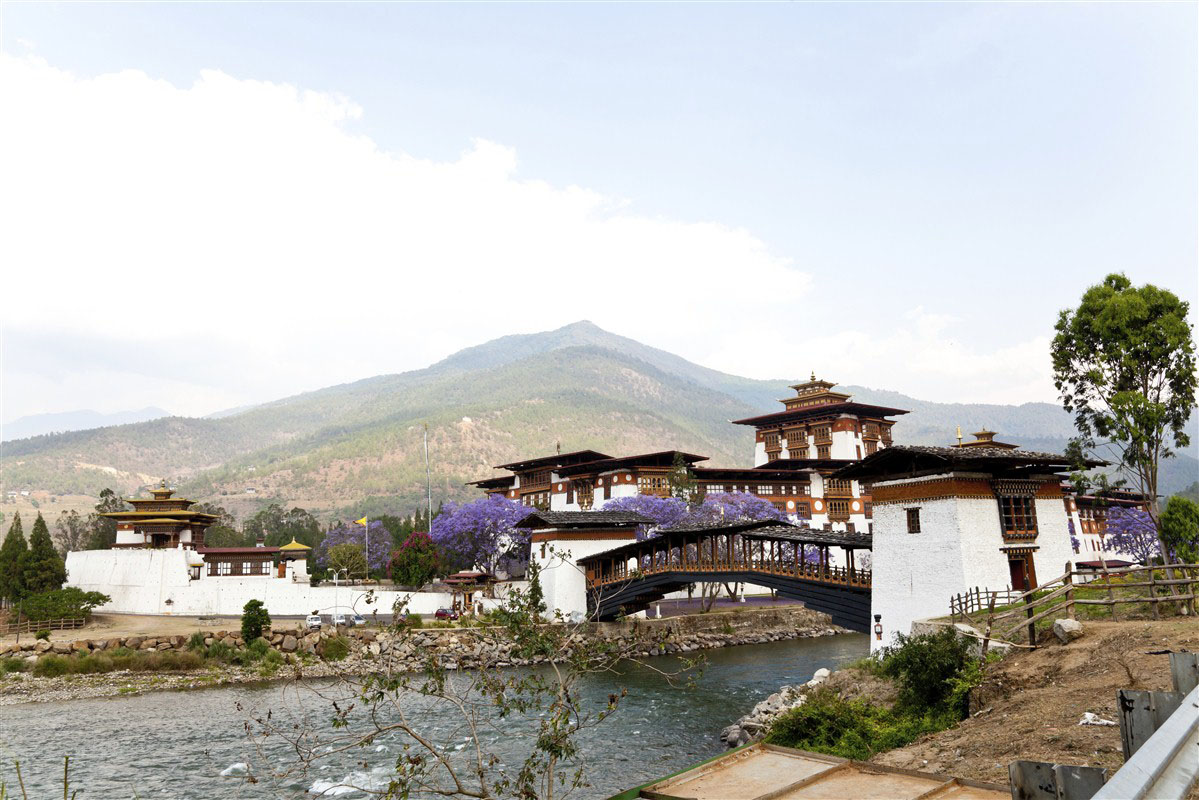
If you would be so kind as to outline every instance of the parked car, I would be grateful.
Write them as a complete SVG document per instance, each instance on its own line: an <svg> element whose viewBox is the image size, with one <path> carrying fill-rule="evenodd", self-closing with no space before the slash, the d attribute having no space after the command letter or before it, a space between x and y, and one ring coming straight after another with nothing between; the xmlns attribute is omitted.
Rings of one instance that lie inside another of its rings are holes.
<svg viewBox="0 0 1199 800"><path fill-rule="evenodd" d="M456 620L459 618L459 614L456 609L444 608L438 608L434 615L435 619L442 620Z"/></svg>
<svg viewBox="0 0 1199 800"><path fill-rule="evenodd" d="M351 624L354 626L366 626L366 621L362 615L355 613L351 618Z"/></svg>
<svg viewBox="0 0 1199 800"><path fill-rule="evenodd" d="M342 613L336 613L330 615L331 624L335 626L346 626L346 616Z"/></svg>
<svg viewBox="0 0 1199 800"><path fill-rule="evenodd" d="M314 614L306 616L306 628L310 630L319 630L322 626L322 620L320 616Z"/></svg>

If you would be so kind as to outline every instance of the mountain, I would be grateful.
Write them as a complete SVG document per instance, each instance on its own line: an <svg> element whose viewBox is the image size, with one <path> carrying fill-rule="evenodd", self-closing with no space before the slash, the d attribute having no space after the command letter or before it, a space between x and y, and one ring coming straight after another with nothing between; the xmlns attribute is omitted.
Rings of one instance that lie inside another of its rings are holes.
<svg viewBox="0 0 1199 800"><path fill-rule="evenodd" d="M24 416L0 426L0 440L9 441L58 432L66 432L137 423L169 416L169 412L157 407L149 407L132 411L123 411L105 414L91 410L85 410Z"/></svg>
<svg viewBox="0 0 1199 800"><path fill-rule="evenodd" d="M423 435L428 424L434 498L462 500L478 494L464 482L494 475L491 465L551 452L559 441L565 450L593 449L620 454L675 448L708 455L712 465L750 465L753 431L727 421L781 409L777 400L789 394L788 380L756 380L720 373L582 321L551 332L504 337L461 351L425 369L364 379L204 419L171 417L130 425L38 437L6 444L2 458L5 487L94 494L107 485L128 493L154 478L168 477L194 499L215 500L241 516L268 502L302 506L327 517L409 511L424 501L425 483ZM896 442L949 443L958 424L967 432L986 426L1027 447L1060 450L1074 432L1068 415L1052 404L1032 403L1017 406L933 403L867 387L844 386L858 400L912 410L894 428ZM1187 455L1173 461L1163 480L1163 490L1179 490L1195 479L1199 463Z"/></svg>

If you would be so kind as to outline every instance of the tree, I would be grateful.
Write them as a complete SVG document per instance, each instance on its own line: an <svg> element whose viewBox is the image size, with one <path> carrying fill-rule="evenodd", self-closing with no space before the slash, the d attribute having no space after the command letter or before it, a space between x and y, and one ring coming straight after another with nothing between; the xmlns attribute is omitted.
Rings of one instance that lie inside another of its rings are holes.
<svg viewBox="0 0 1199 800"><path fill-rule="evenodd" d="M19 513L17 512L0 548L0 600L14 602L24 595L23 569L28 555L28 546L25 538Z"/></svg>
<svg viewBox="0 0 1199 800"><path fill-rule="evenodd" d="M262 636L264 628L271 624L271 618L262 601L257 599L251 599L244 606L241 621L241 633L242 639L247 645Z"/></svg>
<svg viewBox="0 0 1199 800"><path fill-rule="evenodd" d="M204 547L230 547L253 546L256 541L237 529L236 517L222 506L215 503L200 503L193 506L191 510L216 516L217 520L206 529L204 536Z"/></svg>
<svg viewBox="0 0 1199 800"><path fill-rule="evenodd" d="M464 504L447 503L432 522L430 534L434 542L446 552L451 561L450 568L463 568L478 567L488 572L494 572L500 560L510 552L528 546L528 532L514 528L515 524L531 513L533 509L497 495L493 495Z"/></svg>
<svg viewBox="0 0 1199 800"><path fill-rule="evenodd" d="M420 587L442 573L442 556L429 534L424 532L413 532L397 549L392 552L389 567L390 578L398 585Z"/></svg>
<svg viewBox="0 0 1199 800"><path fill-rule="evenodd" d="M55 524L54 539L59 553L65 558L67 553L85 549L87 542L90 538L91 532L85 519L72 509L70 512L63 510Z"/></svg>
<svg viewBox="0 0 1199 800"><path fill-rule="evenodd" d="M365 577L367 573L367 564L362 546L350 543L336 544L328 550L328 567L334 575L344 569L347 577L352 579Z"/></svg>
<svg viewBox="0 0 1199 800"><path fill-rule="evenodd" d="M690 504L697 501L699 494L698 485L688 463L681 452L676 452L673 460L671 469L667 476L667 480L671 496Z"/></svg>
<svg viewBox="0 0 1199 800"><path fill-rule="evenodd" d="M26 556L22 574L25 593L35 594L57 590L61 588L67 577L64 561L56 551L44 518L39 512L32 529L29 544L29 551Z"/></svg>
<svg viewBox="0 0 1199 800"><path fill-rule="evenodd" d="M369 569L372 574L382 574L386 569L392 548L390 535L379 520L369 521L369 549L367 545L367 529L357 523L343 524L327 532L317 548L315 557L318 565L333 568L332 555L333 549L340 545L349 544L357 547L365 565L369 554Z"/></svg>
<svg viewBox="0 0 1199 800"><path fill-rule="evenodd" d="M1199 562L1199 504L1181 496L1177 495L1170 498L1161 517L1162 537L1168 551L1173 554L1175 560L1191 564Z"/></svg>
<svg viewBox="0 0 1199 800"><path fill-rule="evenodd" d="M676 497L661 497L654 495L639 494L609 500L604 506L604 511L622 511L636 513L648 518L653 523L637 527L637 536L640 541L661 530L677 526L688 520L692 511L687 502Z"/></svg>
<svg viewBox="0 0 1199 800"><path fill-rule="evenodd" d="M1187 319L1189 304L1170 292L1150 284L1135 288L1124 274L1112 274L1085 292L1077 309L1061 311L1051 349L1055 382L1065 409L1074 415L1081 445L1090 452L1102 445L1114 453L1122 471L1134 479L1150 502L1149 513L1162 551L1167 549L1163 542L1156 504L1160 461L1190 443L1184 427L1194 407L1196 390L1196 359L1192 328Z"/></svg>
<svg viewBox="0 0 1199 800"><path fill-rule="evenodd" d="M247 541L255 541L260 532L264 537L266 546L278 546L289 543L293 538L298 542L314 548L318 545L321 538L321 525L308 511L295 506L288 512L277 504L272 504L245 520L244 533Z"/></svg>
<svg viewBox="0 0 1199 800"><path fill-rule="evenodd" d="M699 525L716 525L767 520L785 522L787 516L770 502L756 495L740 492L707 495L699 506L693 509L688 519L688 524Z"/></svg>
<svg viewBox="0 0 1199 800"><path fill-rule="evenodd" d="M1131 557L1140 562L1148 564L1161 553L1157 531L1152 519L1147 512L1134 508L1114 507L1107 513L1106 526L1103 537L1105 548Z"/></svg>
<svg viewBox="0 0 1199 800"><path fill-rule="evenodd" d="M254 779L284 786L310 780L328 762L385 741L396 749L395 759L381 786L362 786L367 782L349 775L343 784L325 789L330 796L359 786L365 794L398 798L425 797L559 800L589 786L585 769L588 762L578 737L617 713L627 693L620 678L629 660L644 652L661 652L670 633L663 627L645 629L634 624L620 636L596 636L588 622L571 623L554 613L551 625L536 625L548 612L540 590L538 564L530 564L529 589L509 592L486 631L487 645L469 669L447 670L445 656L421 644L424 635L402 623L395 624L393 647L413 650L426 658L422 670L397 672L382 668L362 676L341 674L335 701L329 701L327 683L318 688L310 682L296 682L302 690L318 691L332 713L326 727L317 728L316 716L300 719L278 709L254 717L251 729L263 775ZM699 662L686 659L669 673L651 659L640 662L640 669L656 672L673 685ZM282 739L296 760L288 765L275 756L265 757L266 744ZM611 680L611 693L597 701L582 689L584 681ZM502 759L488 747L497 735L505 737L509 753ZM547 665L544 669L513 669L501 665L515 662ZM453 737L445 734L444 714L451 714ZM406 608L401 601L393 609L398 619Z"/></svg>
<svg viewBox="0 0 1199 800"><path fill-rule="evenodd" d="M116 541L117 522L101 514L126 511L126 503L119 495L109 488L105 488L101 491L98 502L93 513L89 515L87 523L89 531L86 549L110 549Z"/></svg>

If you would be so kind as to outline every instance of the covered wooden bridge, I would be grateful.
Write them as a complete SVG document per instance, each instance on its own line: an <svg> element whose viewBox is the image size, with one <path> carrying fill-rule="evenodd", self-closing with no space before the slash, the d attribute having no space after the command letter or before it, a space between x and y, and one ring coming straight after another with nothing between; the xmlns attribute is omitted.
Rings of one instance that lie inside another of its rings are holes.
<svg viewBox="0 0 1199 800"><path fill-rule="evenodd" d="M577 559L586 576L589 610L603 620L642 610L670 593L697 582L728 583L744 582L766 587L787 598L803 601L807 607L830 614L835 625L866 632L869 625L871 573L856 566L854 552L871 549L870 534L814 530L771 521L762 521L712 527L678 528L660 531L657 536ZM844 566L831 566L830 549L838 548L845 552Z"/></svg>

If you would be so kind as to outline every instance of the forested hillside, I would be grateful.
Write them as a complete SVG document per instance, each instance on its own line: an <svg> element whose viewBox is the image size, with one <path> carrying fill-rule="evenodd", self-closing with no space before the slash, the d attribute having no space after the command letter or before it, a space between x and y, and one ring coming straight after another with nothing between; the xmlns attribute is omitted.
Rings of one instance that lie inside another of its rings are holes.
<svg viewBox="0 0 1199 800"><path fill-rule="evenodd" d="M4 488L96 495L105 486L127 493L165 476L197 500L217 500L243 517L268 502L302 506L319 514L407 512L423 502L425 477L423 435L428 424L435 500L466 498L475 494L464 482L495 474L490 465L549 452L560 442L564 450L591 448L617 454L676 448L708 455L713 465L749 465L752 453L752 429L727 424L730 419L779 410L789 382L753 380L720 373L583 322L545 333L505 337L462 351L426 369L340 385L216 417L198 419L174 417L141 423L6 442L2 456ZM1074 432L1069 416L1056 406L1037 402L1017 406L931 403L884 390L843 385L859 400L912 410L894 427L897 442L949 444L958 425L967 433L983 426L1002 432L1002 438L1031 448L1060 449ZM1169 463L1162 485L1166 492L1179 491L1197 478L1199 462L1188 455Z"/></svg>

